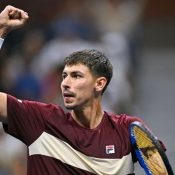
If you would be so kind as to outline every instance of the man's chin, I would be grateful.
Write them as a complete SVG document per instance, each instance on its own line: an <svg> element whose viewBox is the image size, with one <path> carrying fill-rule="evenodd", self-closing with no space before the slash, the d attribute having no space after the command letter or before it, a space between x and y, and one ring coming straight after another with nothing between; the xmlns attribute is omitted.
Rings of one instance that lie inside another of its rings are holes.
<svg viewBox="0 0 175 175"><path fill-rule="evenodd" d="M69 110L73 110L75 107L75 106L67 104L64 104L65 108Z"/></svg>
<svg viewBox="0 0 175 175"><path fill-rule="evenodd" d="M73 110L75 108L71 106L65 106L65 108L69 110Z"/></svg>
<svg viewBox="0 0 175 175"><path fill-rule="evenodd" d="M69 104L64 104L65 108L69 110L79 110L80 108L80 106L76 105L71 104L73 105Z"/></svg>

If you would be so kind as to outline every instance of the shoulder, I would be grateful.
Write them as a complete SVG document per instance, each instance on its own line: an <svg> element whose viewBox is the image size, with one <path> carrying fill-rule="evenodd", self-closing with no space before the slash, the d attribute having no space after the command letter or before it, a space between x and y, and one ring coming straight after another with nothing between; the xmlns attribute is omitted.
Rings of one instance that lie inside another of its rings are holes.
<svg viewBox="0 0 175 175"><path fill-rule="evenodd" d="M38 113L42 114L57 113L64 113L64 111L59 105L53 104L47 104L42 102L34 101L25 100L17 99L16 97L9 95L7 97L8 106L9 110L15 109L19 111L19 110L22 111Z"/></svg>
<svg viewBox="0 0 175 175"><path fill-rule="evenodd" d="M133 116L125 114L117 114L106 112L105 113L108 119L109 120L116 126L124 126L128 127L131 123L135 121L139 121L139 122L143 123L142 119L141 118L137 116Z"/></svg>

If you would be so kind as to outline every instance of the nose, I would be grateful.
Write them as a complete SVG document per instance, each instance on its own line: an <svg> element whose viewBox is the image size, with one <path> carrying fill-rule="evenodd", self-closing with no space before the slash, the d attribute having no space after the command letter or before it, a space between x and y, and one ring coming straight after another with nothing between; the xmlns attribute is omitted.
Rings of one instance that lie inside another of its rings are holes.
<svg viewBox="0 0 175 175"><path fill-rule="evenodd" d="M62 80L61 86L66 89L70 87L71 81L69 77L68 76Z"/></svg>

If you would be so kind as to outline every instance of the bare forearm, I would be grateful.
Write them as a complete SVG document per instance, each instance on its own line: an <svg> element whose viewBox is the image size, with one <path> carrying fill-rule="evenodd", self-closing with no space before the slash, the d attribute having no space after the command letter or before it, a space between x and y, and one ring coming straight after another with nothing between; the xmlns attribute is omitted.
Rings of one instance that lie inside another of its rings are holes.
<svg viewBox="0 0 175 175"><path fill-rule="evenodd" d="M0 121L4 123L7 123L7 94L0 92Z"/></svg>

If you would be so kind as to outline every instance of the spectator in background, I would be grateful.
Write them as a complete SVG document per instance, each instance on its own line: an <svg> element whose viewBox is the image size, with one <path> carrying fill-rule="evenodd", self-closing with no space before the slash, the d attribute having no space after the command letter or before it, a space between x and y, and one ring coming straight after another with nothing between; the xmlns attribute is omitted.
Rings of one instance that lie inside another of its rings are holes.
<svg viewBox="0 0 175 175"><path fill-rule="evenodd" d="M8 135L4 134L2 127L0 126L0 164L0 175L26 175L26 157L23 155L25 155L27 151L24 145L19 141ZM20 174L16 173L14 172L21 172Z"/></svg>
<svg viewBox="0 0 175 175"><path fill-rule="evenodd" d="M125 112L131 112L133 107L132 105L134 102L133 100L135 95L134 92L134 76L136 76L134 73L137 67L137 50L138 52L137 45L137 39L139 36L138 28L139 24L146 2L146 0L97 0L93 1L93 0L89 4L91 8L89 8L94 16L99 30L100 30L102 43L104 44L104 49L108 54L111 59L112 64L116 65L117 69L114 69L114 76L110 86L106 94L105 98L110 99L105 102L104 106L113 111L118 112L124 111Z"/></svg>

